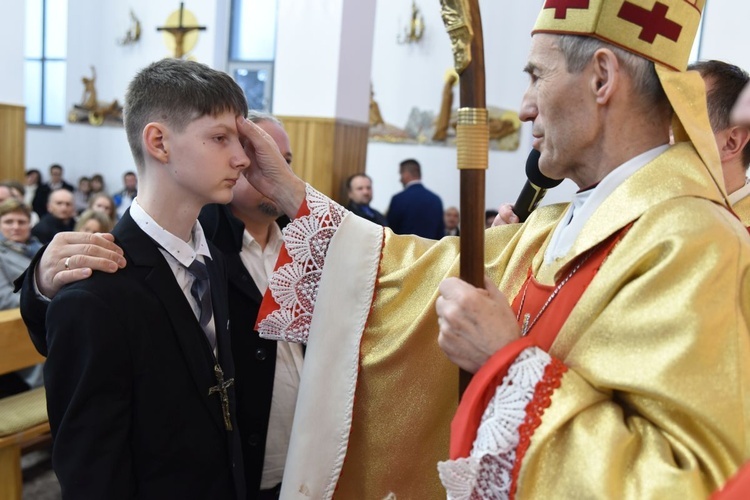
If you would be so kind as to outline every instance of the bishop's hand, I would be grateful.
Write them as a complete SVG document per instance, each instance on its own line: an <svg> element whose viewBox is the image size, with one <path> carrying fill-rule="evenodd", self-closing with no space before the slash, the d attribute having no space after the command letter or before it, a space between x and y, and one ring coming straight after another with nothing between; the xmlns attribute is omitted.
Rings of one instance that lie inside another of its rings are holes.
<svg viewBox="0 0 750 500"><path fill-rule="evenodd" d="M506 297L489 278L485 276L485 288L477 288L457 278L448 278L439 285L439 296L436 303L439 329L438 343L450 360L466 371L474 373L498 350L520 337L520 329Z"/></svg>
<svg viewBox="0 0 750 500"><path fill-rule="evenodd" d="M291 218L295 216L305 196L305 183L292 172L284 157L280 154L278 146L271 136L253 122L241 117L237 117L237 126L241 142L246 154L251 162L250 167L243 172L247 180L261 193L273 201Z"/></svg>

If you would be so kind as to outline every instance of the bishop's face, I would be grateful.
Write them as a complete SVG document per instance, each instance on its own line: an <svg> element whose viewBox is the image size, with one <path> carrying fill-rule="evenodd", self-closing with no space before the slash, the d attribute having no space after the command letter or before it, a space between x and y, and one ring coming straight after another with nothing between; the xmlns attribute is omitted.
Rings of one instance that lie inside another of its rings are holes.
<svg viewBox="0 0 750 500"><path fill-rule="evenodd" d="M591 91L592 67L590 62L580 73L568 73L565 56L558 45L559 35L536 34L532 39L532 46L525 71L529 74L530 82L523 98L520 115L521 120L532 122L533 147L541 152L539 166L543 174L554 179L570 178L581 187L586 187L586 171L588 167L583 160L597 141L596 106L595 94Z"/></svg>

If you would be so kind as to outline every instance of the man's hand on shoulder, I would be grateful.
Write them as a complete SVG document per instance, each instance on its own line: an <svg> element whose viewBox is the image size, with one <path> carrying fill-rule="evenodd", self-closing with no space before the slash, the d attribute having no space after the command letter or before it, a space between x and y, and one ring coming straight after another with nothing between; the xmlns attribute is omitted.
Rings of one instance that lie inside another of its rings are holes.
<svg viewBox="0 0 750 500"><path fill-rule="evenodd" d="M122 249L114 243L114 236L108 233L61 232L56 235L44 251L35 271L35 278L38 289L45 296L52 299L62 286L90 277L94 270L113 273L126 265Z"/></svg>

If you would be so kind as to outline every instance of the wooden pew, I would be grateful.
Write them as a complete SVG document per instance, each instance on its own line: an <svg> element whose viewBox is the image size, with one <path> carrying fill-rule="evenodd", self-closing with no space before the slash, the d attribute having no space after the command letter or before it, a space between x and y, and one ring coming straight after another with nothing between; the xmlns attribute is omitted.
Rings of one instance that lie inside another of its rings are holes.
<svg viewBox="0 0 750 500"><path fill-rule="evenodd" d="M22 481L20 460L22 449L42 441L50 439L50 429L47 417L44 388L38 388L24 393L0 399L0 500L20 500L22 496ZM26 327L21 318L19 309L0 311L0 374L8 373L43 362L44 358L38 354L30 340Z"/></svg>

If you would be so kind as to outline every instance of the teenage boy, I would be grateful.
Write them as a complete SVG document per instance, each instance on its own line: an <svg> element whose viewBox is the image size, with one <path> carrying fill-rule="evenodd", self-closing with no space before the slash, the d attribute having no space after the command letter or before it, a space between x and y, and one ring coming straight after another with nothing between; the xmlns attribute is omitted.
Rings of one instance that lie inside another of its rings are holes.
<svg viewBox="0 0 750 500"><path fill-rule="evenodd" d="M244 498L243 468L236 421L225 271L217 250L207 242L197 217L204 204L230 202L233 187L249 161L239 141L235 118L246 115L247 103L242 90L228 75L194 62L166 59L144 68L128 86L125 108L125 129L141 182L136 200L112 232L129 265L115 274L95 273L91 278L62 288L48 308L48 355L45 372L49 416L53 435L53 464L66 498L221 499Z"/></svg>

